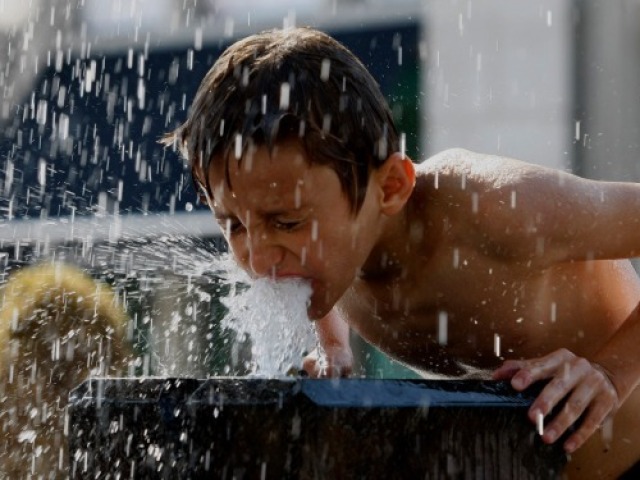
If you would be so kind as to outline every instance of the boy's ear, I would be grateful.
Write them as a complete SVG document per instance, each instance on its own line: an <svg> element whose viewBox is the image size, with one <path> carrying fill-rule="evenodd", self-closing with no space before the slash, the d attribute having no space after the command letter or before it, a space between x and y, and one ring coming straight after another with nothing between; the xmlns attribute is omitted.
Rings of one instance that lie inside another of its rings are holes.
<svg viewBox="0 0 640 480"><path fill-rule="evenodd" d="M412 193L415 183L415 169L411 159L397 151L389 156L377 171L376 176L377 181L382 193L380 204L382 212L388 215L392 215L400 211L404 206Z"/></svg>

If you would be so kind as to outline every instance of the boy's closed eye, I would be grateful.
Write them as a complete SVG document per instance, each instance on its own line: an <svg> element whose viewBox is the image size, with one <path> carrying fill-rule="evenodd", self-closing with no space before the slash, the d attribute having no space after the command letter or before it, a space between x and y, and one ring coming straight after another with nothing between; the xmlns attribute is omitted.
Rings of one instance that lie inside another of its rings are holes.
<svg viewBox="0 0 640 480"><path fill-rule="evenodd" d="M288 231L293 231L301 227L304 223L304 219L292 218L279 218L277 217L272 219L272 223L273 227L279 230Z"/></svg>
<svg viewBox="0 0 640 480"><path fill-rule="evenodd" d="M294 218L283 218L275 217L270 219L269 223L274 229L282 231L290 232L296 230L304 225L304 219ZM224 230L227 236L235 235L244 231L244 225L237 219L225 216L223 217L216 217L219 224Z"/></svg>
<svg viewBox="0 0 640 480"><path fill-rule="evenodd" d="M236 235L244 231L244 225L239 221L233 221L229 219L225 222L225 228L229 235Z"/></svg>
<svg viewBox="0 0 640 480"><path fill-rule="evenodd" d="M225 216L220 216L216 215L216 220L223 230L223 231L226 236L230 236L239 233L244 227L242 223L237 219L231 217Z"/></svg>

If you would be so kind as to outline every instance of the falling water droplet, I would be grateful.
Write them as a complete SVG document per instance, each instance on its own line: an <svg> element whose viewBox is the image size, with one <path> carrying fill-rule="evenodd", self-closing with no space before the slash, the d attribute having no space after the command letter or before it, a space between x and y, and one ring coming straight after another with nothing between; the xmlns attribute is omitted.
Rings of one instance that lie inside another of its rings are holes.
<svg viewBox="0 0 640 480"><path fill-rule="evenodd" d="M279 108L282 110L286 110L289 108L290 94L290 86L288 82L282 82L280 90L280 101Z"/></svg>
<svg viewBox="0 0 640 480"><path fill-rule="evenodd" d="M542 413L541 412L537 412L536 417L537 433L541 436L543 435L544 431L544 417Z"/></svg>
<svg viewBox="0 0 640 480"><path fill-rule="evenodd" d="M331 62L330 59L326 58L322 60L321 67L320 78L322 81L326 81L329 79Z"/></svg>
<svg viewBox="0 0 640 480"><path fill-rule="evenodd" d="M438 343L443 346L447 345L448 337L448 315L446 311L439 311L438 314Z"/></svg>
<svg viewBox="0 0 640 480"><path fill-rule="evenodd" d="M240 134L236 134L234 138L234 154L236 159L240 159L242 156L242 135Z"/></svg>
<svg viewBox="0 0 640 480"><path fill-rule="evenodd" d="M202 27L198 27L195 31L194 38L194 49L198 51L202 50L203 42L203 32Z"/></svg>
<svg viewBox="0 0 640 480"><path fill-rule="evenodd" d="M476 214L478 213L479 203L479 195L477 192L473 192L472 195L472 213Z"/></svg>

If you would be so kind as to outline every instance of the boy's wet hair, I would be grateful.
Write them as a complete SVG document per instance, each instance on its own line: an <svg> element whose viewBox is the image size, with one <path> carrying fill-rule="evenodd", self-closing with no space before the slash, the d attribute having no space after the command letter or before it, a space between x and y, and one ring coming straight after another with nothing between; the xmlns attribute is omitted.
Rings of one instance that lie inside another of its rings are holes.
<svg viewBox="0 0 640 480"><path fill-rule="evenodd" d="M241 161L248 148L265 145L271 150L279 140L299 137L311 163L330 166L336 171L354 212L358 211L363 202L371 170L381 165L388 156L399 149L398 135L389 107L376 82L364 66L350 51L328 35L310 28L269 30L243 39L233 44L220 56L201 83L185 123L162 139L165 144L176 143L190 163L194 181L202 194L212 197L207 174L211 161L223 161L226 180L230 188L229 161Z"/></svg>

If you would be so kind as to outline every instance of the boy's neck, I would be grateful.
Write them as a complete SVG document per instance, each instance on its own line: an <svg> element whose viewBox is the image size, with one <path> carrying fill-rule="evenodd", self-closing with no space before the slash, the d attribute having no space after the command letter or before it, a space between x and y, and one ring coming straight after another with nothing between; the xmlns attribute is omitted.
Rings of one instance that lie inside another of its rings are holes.
<svg viewBox="0 0 640 480"><path fill-rule="evenodd" d="M408 263L413 255L414 248L407 235L409 231L406 208L400 213L386 219L378 239L365 263L358 274L359 278L366 281L387 281L402 277L406 274Z"/></svg>
<svg viewBox="0 0 640 480"><path fill-rule="evenodd" d="M416 190L401 212L391 217L387 217L381 229L379 237L370 254L359 274L359 278L368 281L386 281L403 278L407 276L418 259L424 260L431 255L431 252L437 243L437 232L429 227L427 207L425 200L426 195L418 184Z"/></svg>

